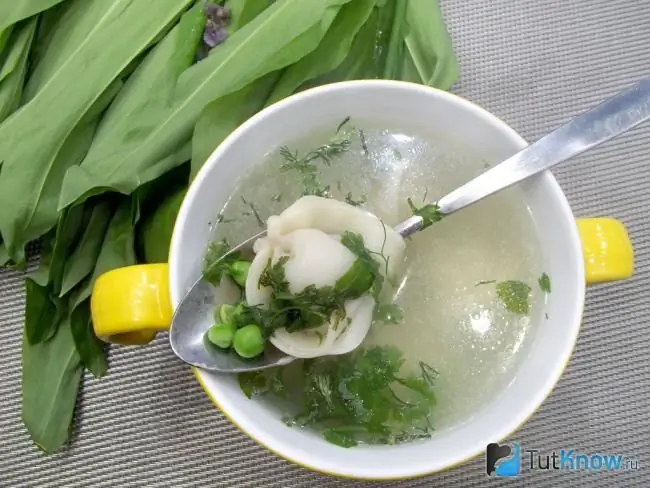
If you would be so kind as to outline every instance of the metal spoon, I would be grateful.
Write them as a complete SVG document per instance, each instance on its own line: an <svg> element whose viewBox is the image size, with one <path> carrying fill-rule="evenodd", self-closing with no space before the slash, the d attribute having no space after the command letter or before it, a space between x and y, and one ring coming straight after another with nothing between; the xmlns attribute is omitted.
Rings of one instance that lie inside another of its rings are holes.
<svg viewBox="0 0 650 488"><path fill-rule="evenodd" d="M448 215L527 178L550 168L621 134L650 118L650 79L644 79L592 109L574 118L513 156L487 171L441 199L437 203L442 214ZM203 279L199 279L181 302L174 316L170 332L171 347L178 357L189 364L214 372L233 373L258 370L289 364L296 358L286 355L270 345L262 356L253 360L244 360L209 344L204 338L206 331L210 328L213 311L217 305L234 302L240 297L226 282L217 290ZM423 217L414 216L395 226L395 230L405 238L423 229ZM233 251L252 246L253 242L266 234L262 232L237 246Z"/></svg>

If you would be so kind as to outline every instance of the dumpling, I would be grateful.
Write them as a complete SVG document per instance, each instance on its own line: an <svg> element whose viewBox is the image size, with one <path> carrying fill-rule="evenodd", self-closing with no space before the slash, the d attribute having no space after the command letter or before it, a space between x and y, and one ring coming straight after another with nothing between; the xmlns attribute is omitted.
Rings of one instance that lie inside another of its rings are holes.
<svg viewBox="0 0 650 488"><path fill-rule="evenodd" d="M387 269L389 278L394 278L404 257L405 243L401 236L381 222L376 216L360 209L339 201L312 196L301 198L279 215L268 218L267 236L257 241L254 246L255 256L248 275L246 285L246 299L249 306L269 306L272 290L259 284L262 275L269 264L276 264L283 258L285 278L291 293L298 294L311 285L317 288L332 287L352 267L358 257L341 242L341 235L347 231L359 234L364 238L364 244L381 266L382 270ZM375 306L375 299L367 294L358 298L347 300L343 306L345 315L335 314L318 328L290 332L285 329L276 330L270 339L274 346L287 354L301 358L308 358L326 355L345 354L359 346L367 334L370 327Z"/></svg>

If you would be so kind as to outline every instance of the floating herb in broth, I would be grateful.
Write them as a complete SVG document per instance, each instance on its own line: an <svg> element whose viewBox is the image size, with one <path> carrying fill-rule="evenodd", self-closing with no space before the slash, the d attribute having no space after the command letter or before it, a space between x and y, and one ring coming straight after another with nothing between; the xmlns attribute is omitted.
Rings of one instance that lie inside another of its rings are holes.
<svg viewBox="0 0 650 488"><path fill-rule="evenodd" d="M262 395L261 401L269 401L281 390L288 399L279 408L284 417L290 412L293 425L317 429L329 441L348 448L361 443L396 443L427 437L467 420L512 380L536 319L544 314L540 304L540 290L531 288L541 274L534 223L516 186L443 220L434 201L484 171L485 161L415 127L377 127L363 121L345 120L336 131L331 128L300 141L291 141L248 172L220 211L225 220L215 226L215 241L226 237L232 242L241 242L259 231L258 222L240 197L262 210L260 219L279 214L304 194L316 194L362 206L388 224L396 224L411 215L419 215L434 228L413 236L407 243L406 270L397 283L386 283L373 317L373 324L361 348L348 355L305 360L293 366L292 375L269 372L240 376L241 387L248 396ZM367 421L371 414L345 410L350 406L338 398L340 383L350 376L357 378L359 391L374 393L363 401L384 405L371 425ZM378 357L392 364L381 385L373 389L374 376L363 376ZM328 411L304 407L332 400L340 417L336 422L326 421ZM341 238L361 263L370 256L358 251L353 234ZM401 417L410 421L399 424L385 419L397 416L403 403L414 407ZM254 202L246 193L247 188L256 188ZM408 397L389 395L394 387Z"/></svg>

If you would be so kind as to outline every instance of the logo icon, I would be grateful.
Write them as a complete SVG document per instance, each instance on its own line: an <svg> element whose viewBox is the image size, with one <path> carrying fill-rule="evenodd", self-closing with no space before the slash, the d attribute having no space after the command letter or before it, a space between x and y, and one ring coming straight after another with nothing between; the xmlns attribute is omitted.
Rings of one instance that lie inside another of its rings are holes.
<svg viewBox="0 0 650 488"><path fill-rule="evenodd" d="M491 443L487 445L486 452L486 466L487 474L491 476L493 473L498 477L515 477L519 475L521 470L520 459L520 445L516 442L511 442L513 443L500 445L496 443Z"/></svg>

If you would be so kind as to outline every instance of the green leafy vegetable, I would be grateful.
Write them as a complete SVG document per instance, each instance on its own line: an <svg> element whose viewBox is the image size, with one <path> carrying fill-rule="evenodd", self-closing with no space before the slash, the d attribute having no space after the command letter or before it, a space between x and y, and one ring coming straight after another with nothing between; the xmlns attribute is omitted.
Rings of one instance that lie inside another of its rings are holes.
<svg viewBox="0 0 650 488"><path fill-rule="evenodd" d="M249 118L263 108L279 76L279 72L274 72L257 80L236 92L222 97L208 105L204 110L195 126L192 144L192 178L194 178L213 151L224 141L226 137Z"/></svg>
<svg viewBox="0 0 650 488"><path fill-rule="evenodd" d="M156 163L190 135L193 126L207 104L223 96L233 93L265 75L292 64L317 47L340 7L350 0L324 0L314 3L301 0L283 0L275 3L265 11L264 16L259 16L229 37L228 41L214 49L206 59L186 70L179 78L172 105L144 130L131 134L127 144L107 148L86 159L81 166L70 168L64 181L59 207L64 207L91 194L110 188L123 192L133 191L138 181L133 175ZM143 15L144 20L150 21L150 15ZM250 62L251 58L260 62Z"/></svg>
<svg viewBox="0 0 650 488"><path fill-rule="evenodd" d="M390 79L397 79L401 72L402 63L404 58L405 46L404 42L407 29L406 22L406 13L409 2L395 2L395 6L392 21L392 25L387 50L385 56L385 64L383 74L383 78Z"/></svg>
<svg viewBox="0 0 650 488"><path fill-rule="evenodd" d="M108 227L114 209L113 204L110 200L101 200L92 206L90 218L83 229L83 233L80 240L73 251L65 261L65 266L63 272L61 286L59 293L60 297L64 296L85 278L92 273L101 249L105 233Z"/></svg>
<svg viewBox="0 0 650 488"><path fill-rule="evenodd" d="M457 81L459 74L459 67L438 3L425 0L410 0L406 3L406 23L408 31L404 41L409 55L404 57L405 60L411 60L423 84L447 90Z"/></svg>
<svg viewBox="0 0 650 488"><path fill-rule="evenodd" d="M4 0L0 5L0 31L26 18L31 17L56 5L65 0L21 0L17 1L11 0Z"/></svg>
<svg viewBox="0 0 650 488"><path fill-rule="evenodd" d="M539 279L538 278L538 283L542 292L547 293L551 293L551 282L550 278L547 273L543 273Z"/></svg>
<svg viewBox="0 0 650 488"><path fill-rule="evenodd" d="M32 344L37 344L42 343L48 340L55 334L61 318L59 304L56 298L53 294L50 286L40 284L32 278L25 279L26 287L25 331L25 340Z"/></svg>
<svg viewBox="0 0 650 488"><path fill-rule="evenodd" d="M363 263L357 267L363 269L365 273L369 273L372 277L371 283L370 287L365 290L369 289L376 302L379 302L379 298L384 284L384 276L381 271L379 263L373 256L378 256L383 260L387 271L388 262L382 253L373 253L367 249L362 235L346 231L341 236L341 243L359 258L355 264L359 263Z"/></svg>
<svg viewBox="0 0 650 488"><path fill-rule="evenodd" d="M162 263L167 262L172 235L176 219L187 190L186 188L181 188L163 200L160 206L152 213L144 219L138 230L139 236L139 240L143 249L143 257L146 263Z"/></svg>
<svg viewBox="0 0 650 488"><path fill-rule="evenodd" d="M435 204L427 204L419 208L414 204L410 198L408 200L408 204L414 216L422 217L423 221L422 230L441 220L445 216L440 212L440 208Z"/></svg>
<svg viewBox="0 0 650 488"><path fill-rule="evenodd" d="M231 20L229 30L233 32L249 23L270 6L274 0L227 0L226 7L231 11Z"/></svg>
<svg viewBox="0 0 650 488"><path fill-rule="evenodd" d="M96 337L91 323L89 301L87 300L72 310L69 320L71 330L76 349L80 357L81 363L97 378L101 378L106 373L108 366L105 350L105 344Z"/></svg>
<svg viewBox="0 0 650 488"><path fill-rule="evenodd" d="M304 83L335 69L342 63L349 52L353 41L356 35L368 19L375 6L376 0L357 0L343 6L326 35L315 50L285 70L276 85L269 98L268 105L276 102L291 95Z"/></svg>
<svg viewBox="0 0 650 488"><path fill-rule="evenodd" d="M239 251L231 252L231 247L224 241L216 243L212 243L208 248L204 261L203 275L206 280L214 286L218 286L223 278L227 276L232 278L238 284L243 287L245 283L245 279L251 262L244 259Z"/></svg>
<svg viewBox="0 0 650 488"><path fill-rule="evenodd" d="M23 261L24 246L30 239L32 222L41 218L39 213L45 209L39 203L48 184L55 185L58 194L59 185L51 180L51 174L58 154L64 142L89 109L113 83L127 66L191 0L160 0L152 4L147 0L116 0L106 3L105 11L87 37L28 104L0 127L0 159L4 161L0 178L0 207L12 210L0 213L0 228L6 247L15 262ZM38 133L39 140L24 135ZM89 62L94 68L89 70Z"/></svg>
<svg viewBox="0 0 650 488"><path fill-rule="evenodd" d="M36 28L36 20L32 20L20 28L11 39L11 44L8 49L8 53L0 70L0 123L17 108L20 102L23 90L23 85L27 71L27 63L31 46ZM2 52L0 49L0 56Z"/></svg>
<svg viewBox="0 0 650 488"><path fill-rule="evenodd" d="M364 205L367 201L367 197L363 196L357 199L354 199L351 193L348 193L345 198L345 202L353 206L360 206Z"/></svg>
<svg viewBox="0 0 650 488"><path fill-rule="evenodd" d="M507 281L499 282L496 286L497 295L507 310L513 313L521 315L527 315L530 311L530 303L531 287L524 282L513 280L509 280Z"/></svg>
<svg viewBox="0 0 650 488"><path fill-rule="evenodd" d="M22 362L22 419L32 439L38 447L48 453L56 452L68 439L82 373L80 358L77 352L71 332L69 319L61 322L54 337L47 342L33 345L24 337L23 341Z"/></svg>

